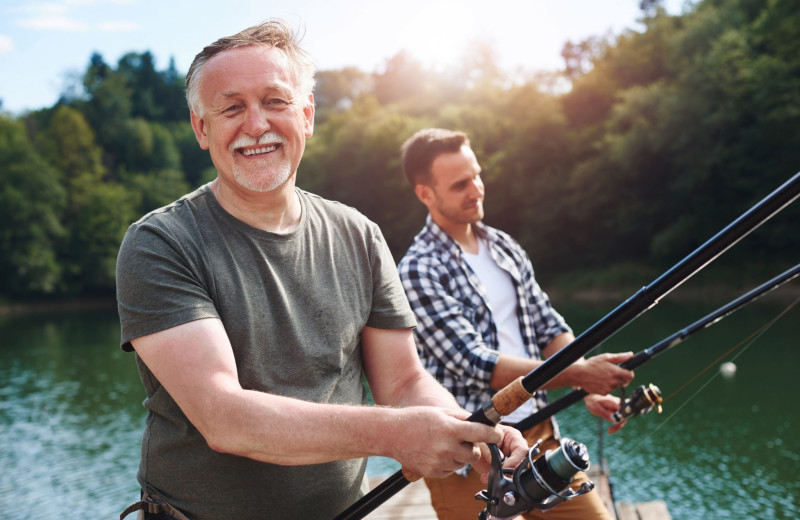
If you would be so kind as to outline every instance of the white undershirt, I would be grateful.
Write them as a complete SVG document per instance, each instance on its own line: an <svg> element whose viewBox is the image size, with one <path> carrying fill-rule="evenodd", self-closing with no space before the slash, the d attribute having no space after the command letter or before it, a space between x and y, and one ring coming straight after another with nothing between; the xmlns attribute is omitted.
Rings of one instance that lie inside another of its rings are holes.
<svg viewBox="0 0 800 520"><path fill-rule="evenodd" d="M488 298L488 302L497 331L499 352L505 354L528 359L530 356L525 348L523 339L520 332L517 314L518 306L516 290L510 274L500 268L491 256L485 240L479 240L479 249L478 254L472 254L462 250L464 259L480 281ZM510 422L516 422L523 419L533 413L533 404L530 400L503 420Z"/></svg>

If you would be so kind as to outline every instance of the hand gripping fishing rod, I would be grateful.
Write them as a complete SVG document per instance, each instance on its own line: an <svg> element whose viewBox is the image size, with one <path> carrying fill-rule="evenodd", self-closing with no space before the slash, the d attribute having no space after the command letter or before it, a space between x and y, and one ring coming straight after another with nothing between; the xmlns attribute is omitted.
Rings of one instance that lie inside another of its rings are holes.
<svg viewBox="0 0 800 520"><path fill-rule="evenodd" d="M519 378L497 392L488 403L468 417L468 421L491 425L498 424L503 416L511 413L524 403L539 389L576 361L607 339L641 314L654 306L666 295L714 260L732 246L800 196L800 172L791 178L658 278L640 290L528 374ZM356 520L364 517L419 477L401 469L384 481L339 515L333 520ZM489 514L495 516L489 505Z"/></svg>
<svg viewBox="0 0 800 520"><path fill-rule="evenodd" d="M631 358L617 365L628 370L634 370L665 351L682 342L691 335L720 321L737 310L765 294L774 290L800 275L800 263L777 276L726 304L686 327L676 332L652 346L639 352ZM589 393L582 389L577 389L572 391L533 414L513 425L517 429L524 431L540 423L584 398Z"/></svg>

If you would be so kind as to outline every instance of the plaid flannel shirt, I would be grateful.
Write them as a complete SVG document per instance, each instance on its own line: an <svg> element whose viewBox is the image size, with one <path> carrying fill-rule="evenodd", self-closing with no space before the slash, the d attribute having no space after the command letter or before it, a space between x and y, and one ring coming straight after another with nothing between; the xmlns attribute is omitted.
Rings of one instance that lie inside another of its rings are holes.
<svg viewBox="0 0 800 520"><path fill-rule="evenodd" d="M398 267L403 286L418 322L415 333L419 353L428 370L453 394L460 405L470 412L476 411L489 401L496 392L490 388L489 383L499 355L497 331L485 291L478 279L464 260L460 246L435 223L429 215L425 226L417 235ZM537 284L529 257L517 242L507 234L479 222L475 227L476 233L488 243L491 256L499 266L510 274L516 289L520 330L525 346L532 359L541 359L541 351L555 337L564 332L571 332L563 317L553 309L547 296ZM533 399L535 409L547 405L546 391L537 391Z"/></svg>

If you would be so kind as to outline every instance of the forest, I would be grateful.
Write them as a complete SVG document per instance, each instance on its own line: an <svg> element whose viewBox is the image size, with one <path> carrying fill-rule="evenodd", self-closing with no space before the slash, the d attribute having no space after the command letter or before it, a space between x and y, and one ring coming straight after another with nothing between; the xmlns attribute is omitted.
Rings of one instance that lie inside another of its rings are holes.
<svg viewBox="0 0 800 520"><path fill-rule="evenodd" d="M425 211L402 176L399 149L403 141L420 127L435 126L467 131L484 172L486 222L511 234L527 249L537 271L566 286L614 283L619 279L656 274L679 260L800 170L800 0L703 0L678 15L668 15L656 1L642 2L641 29L564 43L562 71L500 71L493 48L474 41L464 52L463 59L446 70L429 70L403 52L386 60L382 71L320 70L317 75L315 135L309 139L297 176L297 186L355 207L379 225L398 261L424 222ZM111 65L99 53L91 56L81 78L63 92L56 105L14 117L0 110L0 303L105 296L113 297L115 265L119 244L128 226L147 212L168 203L217 176L206 151L199 149L190 125L184 93L184 73L173 65L157 71L151 52L131 53ZM789 263L800 257L800 204L796 203L735 248L736 277Z"/></svg>

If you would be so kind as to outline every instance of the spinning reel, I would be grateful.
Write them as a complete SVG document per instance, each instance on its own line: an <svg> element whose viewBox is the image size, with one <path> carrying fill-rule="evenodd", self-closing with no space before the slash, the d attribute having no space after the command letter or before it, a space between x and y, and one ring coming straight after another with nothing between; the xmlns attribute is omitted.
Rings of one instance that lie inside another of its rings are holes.
<svg viewBox="0 0 800 520"><path fill-rule="evenodd" d="M612 418L615 422L619 422L631 416L643 415L651 411L656 408L659 414L663 411L661 405L663 401L662 395L660 389L651 383L646 387L643 385L636 388L629 398L623 399L619 410L613 414Z"/></svg>
<svg viewBox="0 0 800 520"><path fill-rule="evenodd" d="M513 469L502 469L501 453L496 445L489 445L492 458L487 488L476 495L476 499L486 502L487 506L479 515L479 520L504 520L513 518L532 509L548 510L563 502L584 494L592 490L595 485L591 482L584 482L577 492L568 487L576 473L589 468L589 454L584 444L564 437L558 449L548 450L534 461L534 457L540 453L538 440L529 450L526 459Z"/></svg>

